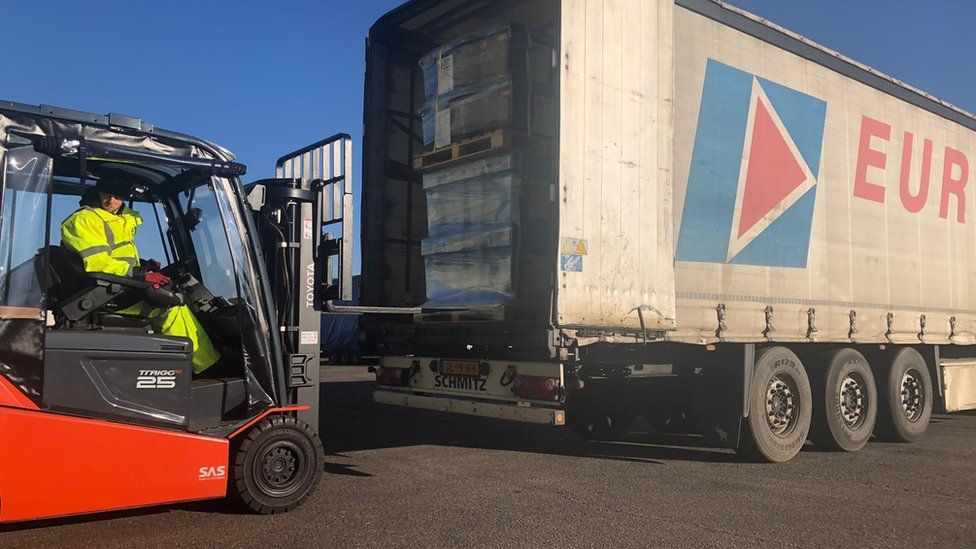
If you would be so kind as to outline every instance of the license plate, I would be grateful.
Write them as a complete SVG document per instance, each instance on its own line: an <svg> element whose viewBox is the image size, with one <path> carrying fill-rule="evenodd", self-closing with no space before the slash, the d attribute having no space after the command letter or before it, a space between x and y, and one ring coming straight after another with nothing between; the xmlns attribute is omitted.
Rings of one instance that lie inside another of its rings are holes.
<svg viewBox="0 0 976 549"><path fill-rule="evenodd" d="M467 360L441 360L441 373L445 375L474 376L480 376L480 362Z"/></svg>

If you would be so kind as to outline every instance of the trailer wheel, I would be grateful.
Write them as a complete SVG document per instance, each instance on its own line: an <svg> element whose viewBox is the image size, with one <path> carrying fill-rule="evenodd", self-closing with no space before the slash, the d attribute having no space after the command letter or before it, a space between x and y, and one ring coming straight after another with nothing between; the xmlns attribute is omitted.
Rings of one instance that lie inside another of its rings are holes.
<svg viewBox="0 0 976 549"><path fill-rule="evenodd" d="M930 374L923 358L914 348L904 348L897 353L886 371L880 371L878 376L880 391L880 410L876 430L880 439L895 442L911 442L919 438L927 428L932 412L933 389Z"/></svg>
<svg viewBox="0 0 976 549"><path fill-rule="evenodd" d="M232 447L232 473L229 489L232 498L252 511L263 514L271 514L287 512L304 502L314 490L324 468L324 451L321 441L313 429L298 419L288 416L276 415L261 421L253 427Z"/></svg>
<svg viewBox="0 0 976 549"><path fill-rule="evenodd" d="M862 448L870 439L877 416L877 391L873 374L863 355L854 349L846 348L827 353L822 356L821 366L811 378L815 407L811 428L810 437L816 446L826 449L853 452Z"/></svg>
<svg viewBox="0 0 976 549"><path fill-rule="evenodd" d="M757 460L771 462L786 462L799 452L806 440L810 425L812 409L811 389L805 369L797 356L786 347L772 347L764 350L757 356L750 392L749 415L744 419L737 452Z"/></svg>

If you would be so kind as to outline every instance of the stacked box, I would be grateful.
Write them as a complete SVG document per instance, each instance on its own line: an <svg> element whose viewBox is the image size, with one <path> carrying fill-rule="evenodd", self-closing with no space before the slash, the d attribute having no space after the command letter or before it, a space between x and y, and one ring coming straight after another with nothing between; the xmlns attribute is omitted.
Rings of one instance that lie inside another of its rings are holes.
<svg viewBox="0 0 976 549"><path fill-rule="evenodd" d="M425 267L428 301L424 306L428 308L482 307L508 304L512 299L514 292L512 269L512 226L488 231L468 233L434 240L425 240L422 249Z"/></svg>
<svg viewBox="0 0 976 549"><path fill-rule="evenodd" d="M426 101L471 93L471 89L502 78L517 79L529 79L538 84L549 85L553 84L551 40L538 34L531 35L524 26L517 23L491 26L480 32L474 33L445 44L423 56L420 61L424 76Z"/></svg>
<svg viewBox="0 0 976 549"><path fill-rule="evenodd" d="M502 128L549 136L554 133L553 104L552 48L532 38L523 25L511 23L492 27L446 44L426 54L420 61L424 76L425 102L419 113L422 118L424 143L428 149L442 147L468 136ZM538 117L533 114L537 105L540 113Z"/></svg>
<svg viewBox="0 0 976 549"><path fill-rule="evenodd" d="M514 195L517 175L512 173L512 154L505 154L464 162L425 174L423 178L423 184L428 206L428 236L432 238L461 234L475 230L511 225L516 220L518 201Z"/></svg>
<svg viewBox="0 0 976 549"><path fill-rule="evenodd" d="M520 290L522 275L538 279L538 273L518 272L519 263L526 263L523 253L531 254L544 253L548 239L549 187L551 183L548 159L506 149L490 156L453 164L425 174L423 182L428 208L428 236L422 243L428 300L426 308L499 306L509 304ZM527 198L539 203L523 209L523 201Z"/></svg>

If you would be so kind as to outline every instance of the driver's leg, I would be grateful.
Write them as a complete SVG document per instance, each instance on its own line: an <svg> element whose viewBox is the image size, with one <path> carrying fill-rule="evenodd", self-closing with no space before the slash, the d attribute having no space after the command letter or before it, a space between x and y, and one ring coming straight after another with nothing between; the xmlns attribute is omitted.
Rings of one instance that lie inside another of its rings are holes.
<svg viewBox="0 0 976 549"><path fill-rule="evenodd" d="M145 301L140 301L121 310L114 311L115 314L130 316L147 317L154 316L154 307Z"/></svg>
<svg viewBox="0 0 976 549"><path fill-rule="evenodd" d="M200 374L215 363L221 357L203 327L189 308L181 305L162 310L158 309L154 311L151 316L158 318L155 323L162 334L189 338L193 344L192 368L195 374Z"/></svg>

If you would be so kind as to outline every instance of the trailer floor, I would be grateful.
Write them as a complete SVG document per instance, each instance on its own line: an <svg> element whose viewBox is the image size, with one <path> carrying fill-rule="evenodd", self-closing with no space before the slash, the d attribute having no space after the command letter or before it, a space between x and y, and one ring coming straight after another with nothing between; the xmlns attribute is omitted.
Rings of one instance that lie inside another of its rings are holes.
<svg viewBox="0 0 976 549"><path fill-rule="evenodd" d="M856 455L805 451L787 465L743 464L731 451L699 447L694 437L653 438L633 433L624 443L587 442L561 430L378 406L370 401L370 376L358 368L325 367L323 420L328 472L313 499L292 513L271 517L248 516L214 502L0 527L0 547L254 547L491 546L496 547L557 545L601 547L682 546L899 547L976 546L976 413L935 417L926 438L910 446L873 442Z"/></svg>

